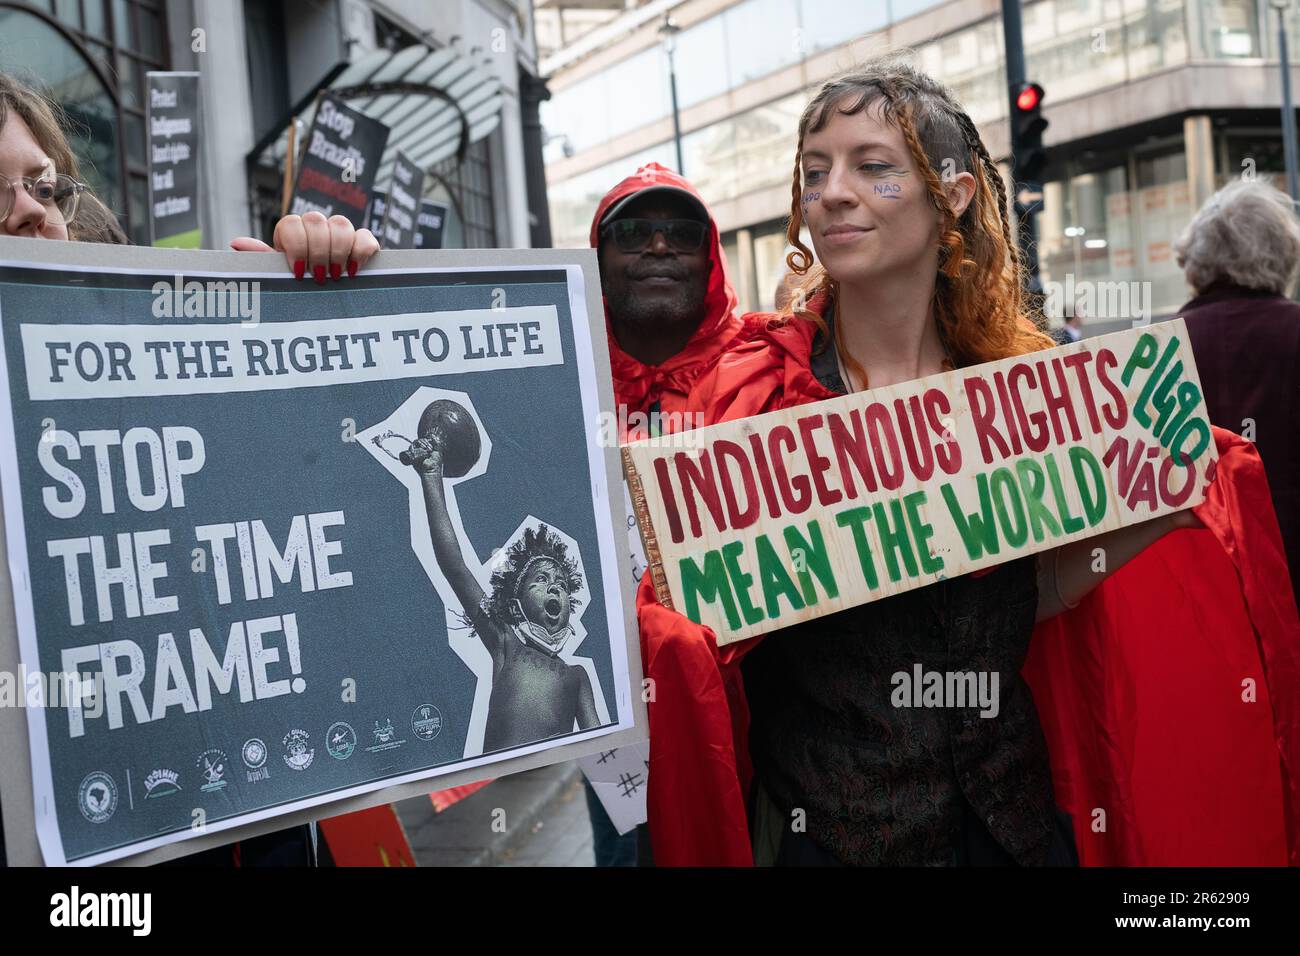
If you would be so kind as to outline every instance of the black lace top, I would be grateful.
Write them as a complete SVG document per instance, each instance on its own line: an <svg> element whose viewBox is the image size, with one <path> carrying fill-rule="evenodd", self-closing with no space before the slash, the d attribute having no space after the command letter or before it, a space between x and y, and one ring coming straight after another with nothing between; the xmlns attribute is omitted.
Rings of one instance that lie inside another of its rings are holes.
<svg viewBox="0 0 1300 956"><path fill-rule="evenodd" d="M976 813L999 844L1022 866L1043 863L1051 843L1054 809L1047 749L1029 688L1020 675L1033 627L1037 600L1036 561L1031 556L1005 563L984 576L954 578L769 634L746 658L742 669L751 713L750 746L756 777L788 821L795 810L805 810L808 836L844 863L862 865L947 865L954 861L965 814ZM980 704L964 707L894 707L895 674L915 678L917 664L926 672L998 673L996 717L980 717ZM813 371L826 387L844 392L832 347L814 356Z"/></svg>

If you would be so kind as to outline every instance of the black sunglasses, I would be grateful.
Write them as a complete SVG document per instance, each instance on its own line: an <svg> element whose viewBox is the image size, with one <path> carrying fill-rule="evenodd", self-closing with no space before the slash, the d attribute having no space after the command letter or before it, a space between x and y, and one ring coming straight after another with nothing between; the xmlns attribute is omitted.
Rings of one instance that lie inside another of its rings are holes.
<svg viewBox="0 0 1300 956"><path fill-rule="evenodd" d="M642 251L651 243L656 232L661 232L668 246L675 252L687 254L698 252L703 244L708 228L706 224L697 220L683 219L654 219L624 218L616 220L605 227L604 234L612 237L619 251L626 253L634 253Z"/></svg>

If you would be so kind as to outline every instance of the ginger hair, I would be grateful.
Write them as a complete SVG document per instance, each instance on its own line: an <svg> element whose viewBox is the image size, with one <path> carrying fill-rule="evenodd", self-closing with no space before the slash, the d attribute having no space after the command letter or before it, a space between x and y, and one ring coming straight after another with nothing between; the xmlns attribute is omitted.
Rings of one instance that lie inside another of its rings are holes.
<svg viewBox="0 0 1300 956"><path fill-rule="evenodd" d="M797 318L815 323L825 336L827 328L823 317L806 306L820 292L834 298L837 285L801 240L803 180L802 159L805 135L823 129L835 111L852 116L880 101L883 117L900 131L941 218L938 240L939 254L933 308L942 339L955 366L972 365L1049 348L1056 344L1032 322L1023 304L1018 251L1009 216L1005 185L973 122L945 87L910 65L904 53L876 59L826 81L804 110L799 121L787 237L795 249L786 260L797 286L790 302L777 314L779 324ZM949 165L951 172L969 172L975 180L975 195L958 218L945 192L939 170ZM836 336L836 346L843 363L866 384L865 369L842 348L842 336Z"/></svg>

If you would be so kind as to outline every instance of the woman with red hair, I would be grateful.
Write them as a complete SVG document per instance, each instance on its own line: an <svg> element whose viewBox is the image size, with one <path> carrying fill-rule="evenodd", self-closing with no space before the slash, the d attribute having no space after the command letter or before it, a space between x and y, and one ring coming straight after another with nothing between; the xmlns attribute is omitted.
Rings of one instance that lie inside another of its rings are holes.
<svg viewBox="0 0 1300 956"><path fill-rule="evenodd" d="M657 604L646 581L639 596L644 656L658 701L651 704L650 826L657 862L748 862L745 821L756 861L783 864L918 865L1070 865L1078 860L1070 821L1057 804L1074 804L1076 794L1053 790L1052 763L1072 758L1048 744L1024 670L1036 624L1079 605L1095 587L1170 531L1202 526L1189 510L792 626L718 651L711 633ZM1018 263L1002 179L970 118L943 87L899 58L884 58L827 82L801 114L793 176L788 265L799 278L785 310L768 317L766 331L724 353L693 388L690 401L713 424L1053 347L1024 313ZM890 676L919 666L931 672L998 675L996 716L982 718L971 710L893 707ZM715 816L708 822L676 805L677 793L709 794ZM1106 553L1105 569L1094 572L1096 548ZM1074 805L1076 834L1089 823ZM817 256L799 238L806 224Z"/></svg>

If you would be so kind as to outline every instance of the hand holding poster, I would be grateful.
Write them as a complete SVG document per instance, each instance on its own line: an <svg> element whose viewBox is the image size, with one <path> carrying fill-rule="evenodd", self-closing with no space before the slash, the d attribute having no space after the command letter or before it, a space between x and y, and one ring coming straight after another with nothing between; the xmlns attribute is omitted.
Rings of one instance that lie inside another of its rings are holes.
<svg viewBox="0 0 1300 956"><path fill-rule="evenodd" d="M1184 324L1181 319L1044 351L624 447L625 465L659 600L715 631L721 645L1193 506L1203 500L1217 457Z"/></svg>
<svg viewBox="0 0 1300 956"><path fill-rule="evenodd" d="M618 536L617 456L587 427L610 402L591 253L385 253L387 267L360 272L343 296L290 279L279 256L151 251L0 239L0 464L17 633L0 614L0 670L32 675L24 707L0 707L4 819L11 856L35 828L46 863L102 862L188 839L197 849L249 833L607 749L645 735L637 653Z"/></svg>

